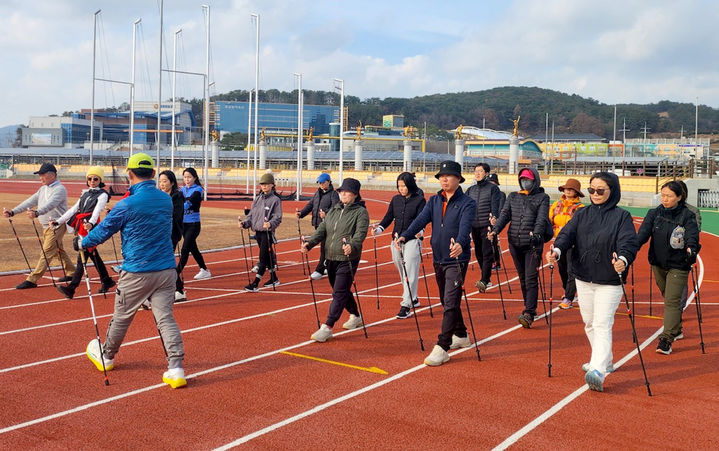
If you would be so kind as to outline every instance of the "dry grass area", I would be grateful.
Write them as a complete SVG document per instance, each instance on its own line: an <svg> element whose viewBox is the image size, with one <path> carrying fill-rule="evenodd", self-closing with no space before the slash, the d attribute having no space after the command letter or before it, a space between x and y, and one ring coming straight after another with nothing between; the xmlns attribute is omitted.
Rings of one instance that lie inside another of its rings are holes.
<svg viewBox="0 0 719 451"><path fill-rule="evenodd" d="M236 209L226 208L210 208L202 207L202 231L198 239L198 244L201 250L226 247L241 244L241 238L237 220L237 216L242 213ZM0 262L0 271L28 269L9 223L6 219L2 218L0 222L0 247L2 251L2 258ZM30 219L25 216L18 216L13 218L14 225L32 268L42 256L37 238L33 229ZM285 211L284 220L276 234L278 239L297 237L297 221L294 213ZM25 199L27 195L1 193L0 198L0 207L11 208ZM104 260L109 261L116 259L111 240L99 246L99 251ZM67 233L64 240L64 248L68 250L74 262L77 254L72 250L72 237ZM302 230L305 235L313 232L309 216L302 219ZM120 240L119 234L114 237L115 244L119 258L122 258L120 254ZM70 198L67 203L72 206L78 198ZM52 265L57 265L56 260Z"/></svg>

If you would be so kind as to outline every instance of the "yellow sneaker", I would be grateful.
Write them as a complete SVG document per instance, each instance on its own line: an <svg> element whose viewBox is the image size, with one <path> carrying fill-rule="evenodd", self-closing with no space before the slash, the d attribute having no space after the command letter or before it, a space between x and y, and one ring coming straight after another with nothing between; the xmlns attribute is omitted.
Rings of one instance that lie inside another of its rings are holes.
<svg viewBox="0 0 719 451"><path fill-rule="evenodd" d="M187 382L185 378L185 374L183 368L174 368L168 370L164 372L162 380L172 388L174 389L182 387L187 385Z"/></svg>

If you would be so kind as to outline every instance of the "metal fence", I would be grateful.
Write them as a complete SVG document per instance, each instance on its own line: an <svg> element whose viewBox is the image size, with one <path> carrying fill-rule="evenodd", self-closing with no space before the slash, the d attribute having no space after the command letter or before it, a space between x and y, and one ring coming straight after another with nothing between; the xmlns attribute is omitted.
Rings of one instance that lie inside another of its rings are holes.
<svg viewBox="0 0 719 451"><path fill-rule="evenodd" d="M698 208L719 208L719 191L699 190L698 195Z"/></svg>

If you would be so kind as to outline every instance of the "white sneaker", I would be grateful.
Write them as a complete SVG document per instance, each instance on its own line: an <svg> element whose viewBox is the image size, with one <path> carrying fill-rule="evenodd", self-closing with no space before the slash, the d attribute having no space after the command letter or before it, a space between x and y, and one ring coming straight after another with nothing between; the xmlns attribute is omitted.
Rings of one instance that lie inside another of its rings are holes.
<svg viewBox="0 0 719 451"><path fill-rule="evenodd" d="M606 374L608 374L614 372L614 368L613 363L610 363L607 367L605 373ZM583 364L581 368L583 372L587 373L590 369L590 365L588 361L587 363Z"/></svg>
<svg viewBox="0 0 719 451"><path fill-rule="evenodd" d="M432 351L428 357L424 359L424 364L430 366L439 366L444 363L445 363L451 359L448 353L438 345L435 345Z"/></svg>
<svg viewBox="0 0 719 451"><path fill-rule="evenodd" d="M169 385L173 389L182 387L187 385L187 382L185 378L185 374L183 368L172 368L165 371L162 378L163 382Z"/></svg>
<svg viewBox="0 0 719 451"><path fill-rule="evenodd" d="M175 302L179 302L184 301L187 299L186 293L185 291L179 292L181 291L175 291L175 295L174 296Z"/></svg>
<svg viewBox="0 0 719 451"><path fill-rule="evenodd" d="M211 274L209 270L207 269L203 269L201 268L199 272L194 276L194 279L197 280L207 279L211 278Z"/></svg>
<svg viewBox="0 0 719 451"><path fill-rule="evenodd" d="M257 273L259 271L259 267L256 265L254 266L253 266L251 270L253 273Z"/></svg>
<svg viewBox="0 0 719 451"><path fill-rule="evenodd" d="M110 359L104 356L101 356L102 352L98 339L92 339L88 344L86 348L86 354L89 359L96 367L99 371L103 372L103 357L104 359L104 370L111 371L114 367L114 359Z"/></svg>
<svg viewBox="0 0 719 451"><path fill-rule="evenodd" d="M450 346L450 349L454 349L465 348L472 346L472 342L470 340L468 336L461 338L455 335L452 335L452 342Z"/></svg>
<svg viewBox="0 0 719 451"><path fill-rule="evenodd" d="M363 322L361 317L356 315L350 314L349 319L344 323L342 327L349 330L351 329L355 329L360 327L363 326Z"/></svg>
<svg viewBox="0 0 719 451"><path fill-rule="evenodd" d="M311 339L320 342L325 342L333 337L332 330L326 324L322 324L320 328L316 332L311 335Z"/></svg>
<svg viewBox="0 0 719 451"><path fill-rule="evenodd" d="M310 277L314 280L318 280L322 278L323 276L323 274L319 272L315 271L313 271Z"/></svg>

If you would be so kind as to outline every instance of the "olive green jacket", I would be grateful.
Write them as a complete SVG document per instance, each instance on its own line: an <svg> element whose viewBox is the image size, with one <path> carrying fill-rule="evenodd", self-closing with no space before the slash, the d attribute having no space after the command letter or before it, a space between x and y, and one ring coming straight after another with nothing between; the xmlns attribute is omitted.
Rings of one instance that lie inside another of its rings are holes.
<svg viewBox="0 0 719 451"><path fill-rule="evenodd" d="M362 250L362 246L368 232L369 220L369 215L365 207L364 202L360 200L346 206L341 201L334 205L327 214L324 221L320 225L308 241L308 250L323 241L325 242L325 259L335 261L359 260ZM346 256L342 250L343 238L351 245L352 250L350 255Z"/></svg>

